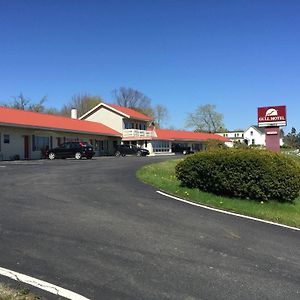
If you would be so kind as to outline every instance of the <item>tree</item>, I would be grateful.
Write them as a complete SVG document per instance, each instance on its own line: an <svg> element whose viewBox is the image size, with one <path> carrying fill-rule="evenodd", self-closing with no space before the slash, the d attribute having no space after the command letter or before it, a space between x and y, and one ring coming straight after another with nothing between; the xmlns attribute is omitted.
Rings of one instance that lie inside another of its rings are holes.
<svg viewBox="0 0 300 300"><path fill-rule="evenodd" d="M22 110L26 110L27 107L30 101L24 97L24 96L21 92L20 95L11 97L14 99L13 103L7 104L6 106L8 107L17 109Z"/></svg>
<svg viewBox="0 0 300 300"><path fill-rule="evenodd" d="M71 101L63 106L59 114L70 117L72 108L78 109L77 110L77 112L79 117L83 115L97 105L103 101L101 97L99 96L92 96L88 94L76 94L72 96Z"/></svg>
<svg viewBox="0 0 300 300"><path fill-rule="evenodd" d="M46 107L45 109L44 103L47 99L47 98L45 95L39 102L35 103L33 103L29 104L28 109L29 111L38 112L45 112Z"/></svg>
<svg viewBox="0 0 300 300"><path fill-rule="evenodd" d="M37 112L44 112L45 110L44 102L47 100L47 97L45 96L40 100L36 103L34 103L29 99L25 97L21 92L20 95L12 97L14 100L12 103L6 104L4 106L12 108L21 110L25 110Z"/></svg>
<svg viewBox="0 0 300 300"><path fill-rule="evenodd" d="M300 148L300 133L297 134L296 128L292 127L290 133L289 132L286 136L285 135L283 140L285 145L290 147L293 148Z"/></svg>
<svg viewBox="0 0 300 300"><path fill-rule="evenodd" d="M162 127L162 123L168 119L169 117L168 111L167 108L162 105L158 104L153 109L153 114L154 122L156 126L156 127L160 128Z"/></svg>
<svg viewBox="0 0 300 300"><path fill-rule="evenodd" d="M159 104L153 107L152 107L150 98L141 92L132 88L121 87L112 91L113 98L115 99L116 104L121 106L130 108L134 109L151 117L154 119L155 126L160 127L165 120L168 119L168 113L167 108Z"/></svg>
<svg viewBox="0 0 300 300"><path fill-rule="evenodd" d="M202 106L198 106L195 112L193 113L189 113L186 122L186 126L189 128L194 128L196 132L197 131L216 132L222 127L223 128L224 127L223 120L223 116L222 114L215 111L216 105L207 104Z"/></svg>
<svg viewBox="0 0 300 300"><path fill-rule="evenodd" d="M145 109L149 109L151 106L151 99L139 91L131 88L120 87L119 89L116 89L112 91L112 93L113 97L118 105L139 110L140 111L144 111Z"/></svg>

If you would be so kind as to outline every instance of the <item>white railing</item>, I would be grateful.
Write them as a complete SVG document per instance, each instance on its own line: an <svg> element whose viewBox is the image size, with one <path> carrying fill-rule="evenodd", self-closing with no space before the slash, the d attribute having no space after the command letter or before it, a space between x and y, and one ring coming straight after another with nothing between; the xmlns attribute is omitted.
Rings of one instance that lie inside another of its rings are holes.
<svg viewBox="0 0 300 300"><path fill-rule="evenodd" d="M143 130L133 129L124 129L123 132L123 137L133 137L150 138L155 136L155 133L152 131Z"/></svg>

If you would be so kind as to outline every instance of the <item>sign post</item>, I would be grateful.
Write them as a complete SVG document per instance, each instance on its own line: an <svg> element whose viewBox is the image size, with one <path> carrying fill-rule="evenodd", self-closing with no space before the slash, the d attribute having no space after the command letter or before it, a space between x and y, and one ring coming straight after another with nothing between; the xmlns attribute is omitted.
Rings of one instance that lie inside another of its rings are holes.
<svg viewBox="0 0 300 300"><path fill-rule="evenodd" d="M280 151L280 126L287 126L286 111L286 106L272 106L268 107L258 107L258 127L265 127L266 144L266 148L273 151L278 152Z"/></svg>

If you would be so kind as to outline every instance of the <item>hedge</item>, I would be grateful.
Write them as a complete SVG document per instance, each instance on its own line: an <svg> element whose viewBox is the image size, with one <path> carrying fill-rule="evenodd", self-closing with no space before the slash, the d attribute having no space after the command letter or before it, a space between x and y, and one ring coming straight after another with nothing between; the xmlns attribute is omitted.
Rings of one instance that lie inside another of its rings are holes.
<svg viewBox="0 0 300 300"><path fill-rule="evenodd" d="M299 195L300 187L300 165L293 159L282 154L279 154L264 150L246 149L229 149L227 150L217 150L200 152L188 157L176 166L176 177L180 180L182 185L191 188L197 188L203 191L211 192L219 195L264 201L273 200L281 202L292 202Z"/></svg>

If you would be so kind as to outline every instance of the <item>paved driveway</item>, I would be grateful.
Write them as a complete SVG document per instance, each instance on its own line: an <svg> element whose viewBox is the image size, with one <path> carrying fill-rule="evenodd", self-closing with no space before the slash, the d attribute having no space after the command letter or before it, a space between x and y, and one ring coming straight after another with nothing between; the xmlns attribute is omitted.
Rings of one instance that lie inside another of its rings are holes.
<svg viewBox="0 0 300 300"><path fill-rule="evenodd" d="M65 160L7 163L0 163L0 266L38 278L71 290L92 299L283 299L300 299L300 236L299 232L218 213L180 203L157 194L154 188L137 181L135 171L145 163L166 159L162 158L112 157L88 161Z"/></svg>

